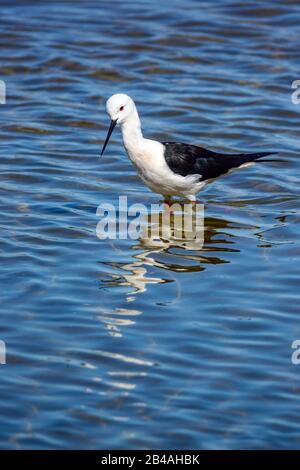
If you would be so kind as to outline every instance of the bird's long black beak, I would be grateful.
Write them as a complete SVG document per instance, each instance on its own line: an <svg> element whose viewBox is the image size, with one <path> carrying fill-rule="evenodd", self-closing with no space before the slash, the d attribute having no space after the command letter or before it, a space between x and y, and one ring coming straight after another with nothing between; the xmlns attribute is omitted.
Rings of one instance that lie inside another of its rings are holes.
<svg viewBox="0 0 300 470"><path fill-rule="evenodd" d="M104 152L109 140L112 133L117 123L117 119L115 120L111 120L110 126L107 134L106 139L103 146L101 153L101 157L102 156Z"/></svg>

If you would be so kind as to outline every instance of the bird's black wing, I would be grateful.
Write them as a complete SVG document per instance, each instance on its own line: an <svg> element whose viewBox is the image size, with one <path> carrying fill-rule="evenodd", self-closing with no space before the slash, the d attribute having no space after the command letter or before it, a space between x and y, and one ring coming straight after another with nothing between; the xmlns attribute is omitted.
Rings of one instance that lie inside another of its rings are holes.
<svg viewBox="0 0 300 470"><path fill-rule="evenodd" d="M226 173L230 170L249 162L254 161L262 157L272 154L274 152L265 152L245 154L223 154L214 152L194 145L172 142L162 142L165 147L164 157L170 169L175 173L184 176L199 174L200 180L212 179Z"/></svg>

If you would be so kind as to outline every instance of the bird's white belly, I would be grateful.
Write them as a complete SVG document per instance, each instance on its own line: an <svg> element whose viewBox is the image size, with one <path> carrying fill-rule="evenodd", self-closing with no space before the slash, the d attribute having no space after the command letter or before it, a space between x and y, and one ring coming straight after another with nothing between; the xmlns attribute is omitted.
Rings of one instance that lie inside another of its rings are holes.
<svg viewBox="0 0 300 470"><path fill-rule="evenodd" d="M176 195L186 197L192 194L195 194L203 187L204 183L199 183L199 175L191 175L184 177L171 171L166 162L164 156L164 146L159 142L147 140L147 144L139 149L134 149L126 148L129 157L135 166L139 175L148 187L153 191L163 195Z"/></svg>

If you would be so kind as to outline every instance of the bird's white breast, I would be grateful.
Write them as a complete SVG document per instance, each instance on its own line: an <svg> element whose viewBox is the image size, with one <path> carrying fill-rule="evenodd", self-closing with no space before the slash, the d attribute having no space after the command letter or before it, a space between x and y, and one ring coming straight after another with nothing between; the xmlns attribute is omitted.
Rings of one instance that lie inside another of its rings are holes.
<svg viewBox="0 0 300 470"><path fill-rule="evenodd" d="M191 186L194 186L196 181L199 182L199 175L193 175L186 177L177 174L170 170L164 158L164 145L159 142L147 139L143 139L141 145L132 147L125 144L126 149L130 159L135 165L140 176L147 185L155 192L166 195L187 195L193 192Z"/></svg>

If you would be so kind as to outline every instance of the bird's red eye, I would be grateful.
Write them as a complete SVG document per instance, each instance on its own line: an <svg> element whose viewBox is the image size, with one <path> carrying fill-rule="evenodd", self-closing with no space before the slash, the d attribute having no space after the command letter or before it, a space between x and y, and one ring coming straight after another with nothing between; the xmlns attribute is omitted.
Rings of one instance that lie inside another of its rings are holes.
<svg viewBox="0 0 300 470"><path fill-rule="evenodd" d="M121 110L119 111L123 111L124 107L125 106L121 106L119 109Z"/></svg>

